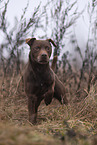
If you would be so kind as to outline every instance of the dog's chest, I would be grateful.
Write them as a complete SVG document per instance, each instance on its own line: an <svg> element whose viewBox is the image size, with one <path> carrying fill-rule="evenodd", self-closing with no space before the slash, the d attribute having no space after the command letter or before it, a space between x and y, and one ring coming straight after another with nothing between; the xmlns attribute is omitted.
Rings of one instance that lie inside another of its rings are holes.
<svg viewBox="0 0 97 145"><path fill-rule="evenodd" d="M41 74L36 76L37 80L37 84L41 87L48 87L53 83L54 79L52 74L50 73L43 73L45 74Z"/></svg>
<svg viewBox="0 0 97 145"><path fill-rule="evenodd" d="M36 91L36 93L39 93L40 95L46 93L44 92L48 91L49 88L53 85L54 79L53 75L50 71L50 73L46 73L38 75L36 75L36 80L35 78L36 82L35 80L35 86L34 87Z"/></svg>

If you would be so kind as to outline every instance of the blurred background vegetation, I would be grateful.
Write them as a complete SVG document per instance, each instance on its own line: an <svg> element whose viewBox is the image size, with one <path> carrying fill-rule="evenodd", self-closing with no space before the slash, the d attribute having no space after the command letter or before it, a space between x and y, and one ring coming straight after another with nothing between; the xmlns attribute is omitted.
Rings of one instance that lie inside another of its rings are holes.
<svg viewBox="0 0 97 145"><path fill-rule="evenodd" d="M76 87L76 92L79 92L80 89L83 84L83 80L88 83L87 84L86 88L89 93L90 89L90 85L95 84L97 76L96 77L96 72L97 66L96 68L97 60L97 50L96 52L97 46L97 4L96 0L92 0L91 2L88 2L88 6L84 8L80 13L78 8L77 1L72 2L60 0L56 1L48 1L46 5L42 7L44 8L40 9L41 5L41 2L34 10L30 18L27 19L25 15L28 9L28 2L27 5L22 12L21 16L19 20L15 17L15 21L14 25L11 29L10 26L10 22L8 22L6 15L7 14L8 6L10 0L6 1L2 0L0 3L1 5L2 3L2 7L0 7L0 30L2 35L4 36L0 46L0 67L4 69L3 70L4 76L5 74L11 72L9 73L13 74L14 69L18 75L19 74L24 64L24 61L23 56L25 59L24 53L26 53L27 48L26 50L25 38L29 37L35 37L36 33L39 39L44 39L48 38L48 32L50 36L53 39L57 46L55 49L53 47L53 56L57 55L58 56L58 60L56 70L57 73L61 73L63 77L63 81L67 83L66 81L74 79ZM81 48L80 48L77 37L75 31L71 29L75 25L86 9L88 14L89 19L89 23L88 38L86 44L83 49ZM72 51L66 48L66 37L68 37L69 43L72 47ZM39 30L43 35L39 36L38 35ZM71 82L69 81L69 85L71 85ZM6 56L5 54L6 51Z"/></svg>

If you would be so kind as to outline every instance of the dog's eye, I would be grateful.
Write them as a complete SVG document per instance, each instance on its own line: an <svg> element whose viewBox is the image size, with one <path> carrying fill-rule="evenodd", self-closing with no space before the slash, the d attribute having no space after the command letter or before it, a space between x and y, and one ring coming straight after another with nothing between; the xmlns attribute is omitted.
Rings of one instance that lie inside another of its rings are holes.
<svg viewBox="0 0 97 145"><path fill-rule="evenodd" d="M40 47L38 46L34 48L35 51L39 51L40 49Z"/></svg>
<svg viewBox="0 0 97 145"><path fill-rule="evenodd" d="M46 46L46 50L49 51L50 49L50 47Z"/></svg>

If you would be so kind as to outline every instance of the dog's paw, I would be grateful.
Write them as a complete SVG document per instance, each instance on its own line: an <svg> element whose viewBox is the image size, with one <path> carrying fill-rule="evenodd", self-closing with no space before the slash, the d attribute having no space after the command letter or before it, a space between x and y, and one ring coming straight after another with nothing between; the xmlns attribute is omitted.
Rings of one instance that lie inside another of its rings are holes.
<svg viewBox="0 0 97 145"><path fill-rule="evenodd" d="M52 101L53 95L53 91L52 90L48 90L44 95L44 101L46 105L49 105Z"/></svg>
<svg viewBox="0 0 97 145"><path fill-rule="evenodd" d="M48 96L44 98L44 101L46 105L49 105L52 101L52 97L50 95L48 98Z"/></svg>
<svg viewBox="0 0 97 145"><path fill-rule="evenodd" d="M29 117L29 122L34 125L37 123L36 118L37 118L37 114L36 113L30 116Z"/></svg>

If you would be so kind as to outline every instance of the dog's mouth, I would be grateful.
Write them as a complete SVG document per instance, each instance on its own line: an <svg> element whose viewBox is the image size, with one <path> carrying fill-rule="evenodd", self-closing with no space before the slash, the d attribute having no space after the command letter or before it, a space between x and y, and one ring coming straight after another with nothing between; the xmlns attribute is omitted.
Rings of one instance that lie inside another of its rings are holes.
<svg viewBox="0 0 97 145"><path fill-rule="evenodd" d="M39 62L37 63L44 64L48 63L49 59L46 57L38 57L37 61Z"/></svg>
<svg viewBox="0 0 97 145"><path fill-rule="evenodd" d="M41 60L37 62L41 63L39 64L45 64L49 62L46 60Z"/></svg>

